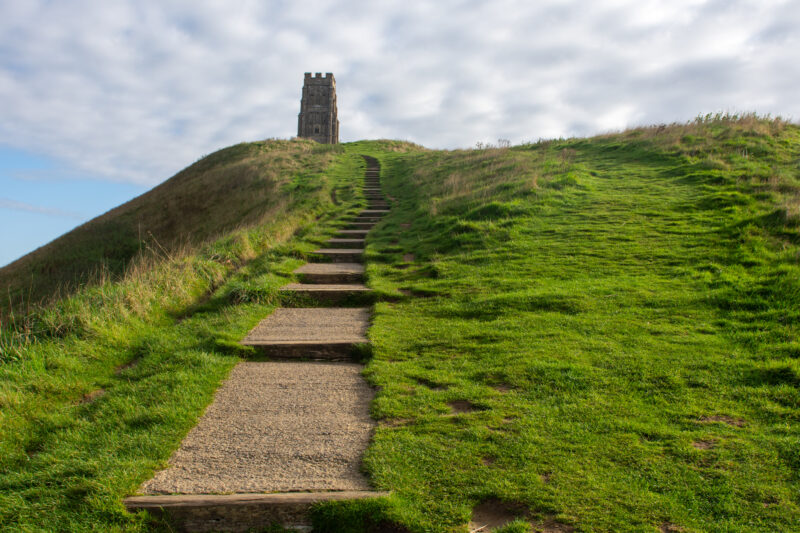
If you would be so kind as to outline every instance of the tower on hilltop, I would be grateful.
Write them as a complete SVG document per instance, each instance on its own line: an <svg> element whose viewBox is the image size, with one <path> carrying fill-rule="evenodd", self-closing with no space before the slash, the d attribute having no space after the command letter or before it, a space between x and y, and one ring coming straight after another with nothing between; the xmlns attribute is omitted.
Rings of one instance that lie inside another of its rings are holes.
<svg viewBox="0 0 800 533"><path fill-rule="evenodd" d="M320 73L316 73L314 77L309 73L305 73L304 84L302 91L301 108L298 119L298 137L309 138L321 143L334 144L339 143L339 123L337 113L336 86L333 73L326 73L324 79Z"/></svg>

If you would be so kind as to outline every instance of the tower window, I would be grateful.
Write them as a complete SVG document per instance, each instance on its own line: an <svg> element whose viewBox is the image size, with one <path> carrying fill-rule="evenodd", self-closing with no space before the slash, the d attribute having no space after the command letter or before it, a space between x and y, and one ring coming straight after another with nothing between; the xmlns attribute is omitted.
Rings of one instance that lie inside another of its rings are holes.
<svg viewBox="0 0 800 533"><path fill-rule="evenodd" d="M314 128L314 132L315 134L319 134L320 132L320 128L317 124Z"/></svg>

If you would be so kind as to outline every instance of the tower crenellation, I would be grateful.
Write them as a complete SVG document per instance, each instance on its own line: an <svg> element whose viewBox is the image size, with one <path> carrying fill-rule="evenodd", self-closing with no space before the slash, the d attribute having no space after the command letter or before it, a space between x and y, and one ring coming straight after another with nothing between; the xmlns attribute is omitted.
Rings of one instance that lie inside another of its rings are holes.
<svg viewBox="0 0 800 533"><path fill-rule="evenodd" d="M339 126L336 96L336 88L335 79L332 73L325 73L324 78L320 72L313 75L307 71L304 76L304 82L301 101L301 108L298 118L298 137L309 138L325 144L336 144L339 140Z"/></svg>

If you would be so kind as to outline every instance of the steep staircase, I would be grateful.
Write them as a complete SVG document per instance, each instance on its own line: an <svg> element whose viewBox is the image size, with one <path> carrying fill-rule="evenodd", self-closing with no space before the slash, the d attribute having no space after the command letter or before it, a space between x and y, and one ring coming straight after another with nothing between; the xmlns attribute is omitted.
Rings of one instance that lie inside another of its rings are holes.
<svg viewBox="0 0 800 533"><path fill-rule="evenodd" d="M170 466L140 487L142 494L124 500L129 511L145 510L167 518L180 530L197 532L216 531L246 531L275 524L301 530L310 529L309 509L316 502L379 497L386 494L372 491L359 466L374 424L368 413L373 392L361 376L362 365L353 362L353 357L365 353L371 308L363 305L371 298L371 289L365 285L364 246L369 230L389 212L390 205L381 193L379 161L364 155L367 164L364 189L368 207L339 230L339 234L313 253L320 261L308 263L294 271L300 281L280 288L287 304L261 321L241 343L255 347L271 359L267 362L244 362L236 366L195 428L187 436L170 460ZM305 303L317 304L312 307L292 306Z"/></svg>

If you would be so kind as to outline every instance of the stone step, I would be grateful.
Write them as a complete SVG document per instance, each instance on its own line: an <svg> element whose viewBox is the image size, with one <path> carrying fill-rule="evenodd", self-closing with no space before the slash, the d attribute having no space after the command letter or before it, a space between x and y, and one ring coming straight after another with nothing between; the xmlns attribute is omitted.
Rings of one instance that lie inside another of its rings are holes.
<svg viewBox="0 0 800 533"><path fill-rule="evenodd" d="M276 523L286 528L309 530L311 526L310 510L313 505L321 502L375 498L387 496L388 493L368 491L326 491L322 492L298 492L263 494L208 494L136 496L125 499L123 503L130 513L145 510L157 517L170 520L178 530L196 533L202 533L214 531L243 532L270 527Z"/></svg>
<svg viewBox="0 0 800 533"><path fill-rule="evenodd" d="M330 248L322 248L314 251L313 253L320 255L329 259L335 263L355 263L363 261L363 257L364 249Z"/></svg>
<svg viewBox="0 0 800 533"><path fill-rule="evenodd" d="M378 223L374 222L368 222L352 221L347 223L347 228L352 229L371 229Z"/></svg>
<svg viewBox="0 0 800 533"><path fill-rule="evenodd" d="M353 219L354 222L358 222L375 223L379 222L382 218L383 217L375 217L371 216L365 217L360 216Z"/></svg>
<svg viewBox="0 0 800 533"><path fill-rule="evenodd" d="M365 239L361 238L332 238L327 241L326 245L331 248L363 248L365 244Z"/></svg>
<svg viewBox="0 0 800 533"><path fill-rule="evenodd" d="M359 282L363 281L365 269L364 264L354 263L308 263L293 271L306 283L317 283L322 284Z"/></svg>
<svg viewBox="0 0 800 533"><path fill-rule="evenodd" d="M278 308L250 331L241 344L255 347L273 357L342 360L350 358L358 346L369 342L366 334L369 324L370 308Z"/></svg>
<svg viewBox="0 0 800 533"><path fill-rule="evenodd" d="M346 236L348 238L365 238L369 231L370 230L358 229L342 229L337 232L338 235Z"/></svg>
<svg viewBox="0 0 800 533"><path fill-rule="evenodd" d="M283 294L311 298L317 301L335 305L338 304L348 303L352 304L357 303L363 305L368 302L364 299L369 296L372 290L364 284L317 284L289 283L278 290Z"/></svg>
<svg viewBox="0 0 800 533"><path fill-rule="evenodd" d="M389 213L389 209L365 209L360 212L359 215L370 216L377 216L384 215Z"/></svg>
<svg viewBox="0 0 800 533"><path fill-rule="evenodd" d="M379 209L383 209L388 210L389 207L390 209L390 204L386 202L368 202L367 208L375 210Z"/></svg>

